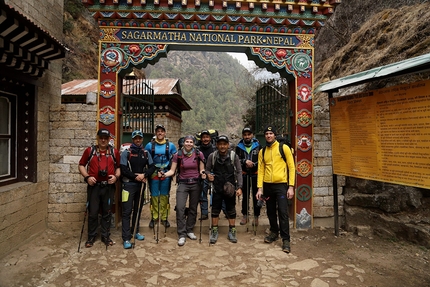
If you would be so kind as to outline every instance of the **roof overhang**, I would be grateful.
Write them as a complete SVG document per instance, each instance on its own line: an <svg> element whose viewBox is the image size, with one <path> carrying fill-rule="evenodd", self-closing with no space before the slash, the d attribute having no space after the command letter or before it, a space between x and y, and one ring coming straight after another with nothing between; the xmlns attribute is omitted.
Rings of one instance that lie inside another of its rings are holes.
<svg viewBox="0 0 430 287"><path fill-rule="evenodd" d="M49 61L64 58L66 49L62 44L23 15L12 7L5 4L3 0L0 0L0 67L7 67L14 70L28 75L37 78L42 76L44 71L49 68Z"/></svg>
<svg viewBox="0 0 430 287"><path fill-rule="evenodd" d="M384 66L379 67L358 73L327 82L321 84L316 88L315 92L325 92L330 93L337 92L339 89L361 84L377 80L414 73L430 71L430 54L426 54Z"/></svg>

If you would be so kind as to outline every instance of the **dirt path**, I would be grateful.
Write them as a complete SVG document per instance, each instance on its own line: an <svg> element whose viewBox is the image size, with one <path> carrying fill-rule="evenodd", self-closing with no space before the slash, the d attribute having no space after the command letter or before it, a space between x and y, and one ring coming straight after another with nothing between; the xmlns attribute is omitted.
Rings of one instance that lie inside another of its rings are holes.
<svg viewBox="0 0 430 287"><path fill-rule="evenodd" d="M266 245L263 240L268 227L268 218L262 214L256 236L250 227L240 226L237 221L238 235L238 243L234 244L227 240L227 220L220 218L220 234L218 242L210 247L208 241L209 221L203 221L202 234L202 242L188 240L183 247L178 247L173 208L169 218L172 225L164 238L164 226L160 231L160 240L157 244L153 236L153 230L148 228L149 209L146 205L142 214L141 231L147 238L143 241L136 241L136 247L131 250L124 250L122 244L120 226L112 229L112 239L117 243L106 250L105 245L98 239L92 248L85 248L86 233L85 229L80 253L77 252L80 232L64 234L49 229L29 239L27 243L0 260L0 287L31 286L46 287L113 286L117 287L150 286L308 286L317 287L340 286L430 286L429 260L430 250L404 242L397 242L377 237L373 238L343 232L336 238L332 229L291 230L292 246L292 254L287 254L281 251L281 240ZM199 225L195 225L195 232L199 239ZM238 212L241 206L238 202L237 206Z"/></svg>
<svg viewBox="0 0 430 287"><path fill-rule="evenodd" d="M333 230L324 230L292 231L292 254L286 254L281 251L280 240L271 245L263 243L264 232L263 228L255 237L252 232L240 231L238 235L239 242L235 244L228 242L225 231L221 230L220 238L216 245L208 246L208 233L202 234L203 242L187 240L185 246L178 247L174 228L170 228L165 239L163 236L157 245L149 230L145 230L146 240L137 243L134 250L124 250L119 240L121 232L114 230L112 236L117 242L115 246L107 248L98 240L93 248L82 248L80 253L77 252L79 234L67 235L48 230L35 237L27 244L0 260L0 287L23 286L122 286L126 287L139 286L391 286L430 286L429 261L429 251L404 242L394 242L378 238L359 237L345 232L338 238L333 235Z"/></svg>

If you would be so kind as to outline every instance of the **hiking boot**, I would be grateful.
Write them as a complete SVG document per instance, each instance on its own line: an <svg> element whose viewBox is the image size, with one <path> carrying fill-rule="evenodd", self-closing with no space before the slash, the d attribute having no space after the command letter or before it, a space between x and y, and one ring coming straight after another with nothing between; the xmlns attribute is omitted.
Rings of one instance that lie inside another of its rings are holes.
<svg viewBox="0 0 430 287"><path fill-rule="evenodd" d="M149 228L154 228L155 221L156 220L152 219L151 220L149 223Z"/></svg>
<svg viewBox="0 0 430 287"><path fill-rule="evenodd" d="M124 249L128 249L132 248L132 246L131 242L127 240L126 242L125 240L123 244L124 248Z"/></svg>
<svg viewBox="0 0 430 287"><path fill-rule="evenodd" d="M248 219L246 215L245 214L240 222L240 225L245 225L248 221Z"/></svg>
<svg viewBox="0 0 430 287"><path fill-rule="evenodd" d="M104 244L105 243L106 246L113 246L114 244L114 242L108 237L103 237L102 235L101 240Z"/></svg>
<svg viewBox="0 0 430 287"><path fill-rule="evenodd" d="M218 236L218 227L213 227L211 232L210 239L210 244L215 244L217 242Z"/></svg>
<svg viewBox="0 0 430 287"><path fill-rule="evenodd" d="M197 238L197 236L192 232L188 233L187 232L187 236L192 240L196 240Z"/></svg>
<svg viewBox="0 0 430 287"><path fill-rule="evenodd" d="M277 236L279 235L272 232L269 235L264 238L264 242L267 243L271 243L277 240L278 240L279 237Z"/></svg>
<svg viewBox="0 0 430 287"><path fill-rule="evenodd" d="M145 238L145 236L139 233L136 233L135 235L135 239L136 239L140 241L144 240Z"/></svg>
<svg viewBox="0 0 430 287"><path fill-rule="evenodd" d="M162 223L166 228L170 227L170 224L168 220L163 220Z"/></svg>
<svg viewBox="0 0 430 287"><path fill-rule="evenodd" d="M201 220L208 220L209 216L208 218L208 214L204 214L198 219Z"/></svg>
<svg viewBox="0 0 430 287"><path fill-rule="evenodd" d="M228 233L228 240L233 243L237 243L236 230L236 229L237 228L234 227L230 228L230 229Z"/></svg>
<svg viewBox="0 0 430 287"><path fill-rule="evenodd" d="M85 247L88 248L92 247L93 246L96 239L96 238L94 235L93 237L89 237L86 243L85 242Z"/></svg>
<svg viewBox="0 0 430 287"><path fill-rule="evenodd" d="M258 226L259 222L258 221L258 217L257 216L253 218L255 219L252 221L252 226Z"/></svg>
<svg viewBox="0 0 430 287"><path fill-rule="evenodd" d="M290 243L288 240L284 239L283 242L282 247L282 251L288 253L290 253L291 252Z"/></svg>
<svg viewBox="0 0 430 287"><path fill-rule="evenodd" d="M186 238L184 237L180 237L182 238L179 238L178 242L178 246L183 246L185 244L186 240Z"/></svg>

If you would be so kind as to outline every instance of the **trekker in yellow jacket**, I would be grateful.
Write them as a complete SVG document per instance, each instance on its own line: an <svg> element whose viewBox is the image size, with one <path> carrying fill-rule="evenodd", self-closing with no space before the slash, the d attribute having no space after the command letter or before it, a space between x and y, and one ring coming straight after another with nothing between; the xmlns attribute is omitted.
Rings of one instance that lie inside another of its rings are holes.
<svg viewBox="0 0 430 287"><path fill-rule="evenodd" d="M283 241L282 250L287 253L291 252L290 243L289 224L288 203L288 199L292 199L294 195L295 175L296 172L294 160L291 150L287 145L282 145L284 158L280 151L280 144L276 139L276 130L274 126L270 125L265 128L264 132L266 141L266 147L260 150L258 157L258 167L257 186L258 190L256 196L261 205L265 199L267 214L270 225L270 234L263 239L267 243L271 243L277 240L280 234ZM279 226L278 223L278 215L279 217Z"/></svg>

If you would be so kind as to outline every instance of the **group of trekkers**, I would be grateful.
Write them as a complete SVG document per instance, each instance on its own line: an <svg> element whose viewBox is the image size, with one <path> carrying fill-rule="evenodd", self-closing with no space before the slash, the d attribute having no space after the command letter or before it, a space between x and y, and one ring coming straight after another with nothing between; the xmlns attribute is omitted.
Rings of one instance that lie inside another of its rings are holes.
<svg viewBox="0 0 430 287"><path fill-rule="evenodd" d="M154 229L154 236L158 242L160 223L166 229L171 226L168 220L170 208L170 191L172 179L176 175L176 217L178 240L178 246L184 246L186 239L197 240L194 230L197 219L197 209L199 202L201 209L199 221L210 219L210 226L209 244L215 244L218 239L218 222L222 210L229 223L228 240L233 243L237 243L236 218L236 198L242 195L241 225L248 225L251 221L255 234L261 208L265 202L271 231L263 240L268 244L282 237L282 251L290 253L290 245L288 200L294 197L295 167L292 149L276 140L276 130L274 126L268 125L264 131L266 144L263 148L249 127L243 128L241 141L232 149L227 135L215 135L209 130L204 130L199 133L199 142L193 135L187 135L180 140L178 148L166 138L166 128L162 125L156 125L154 138L144 147L143 143L144 135L139 129L132 132L132 145L121 153L109 144L110 132L106 129L100 129L97 134L97 145L86 148L79 162L79 170L87 185L88 239L84 246L92 247L96 239L100 210L101 214L100 228L102 241L108 246L113 245L110 235L111 210L115 191L115 182L122 180L121 200L122 204L122 230L123 248L128 249L133 247L135 240L144 240L144 236L139 231L139 221L144 202L144 191L147 183L150 191L150 218L149 227ZM253 216L250 216L250 195L253 201L252 210Z"/></svg>

